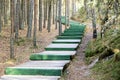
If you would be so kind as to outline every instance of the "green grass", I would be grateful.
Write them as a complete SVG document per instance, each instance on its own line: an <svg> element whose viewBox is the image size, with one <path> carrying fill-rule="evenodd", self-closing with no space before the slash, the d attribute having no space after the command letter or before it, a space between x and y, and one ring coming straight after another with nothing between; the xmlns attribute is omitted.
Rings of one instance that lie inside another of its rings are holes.
<svg viewBox="0 0 120 80"><path fill-rule="evenodd" d="M97 41L90 41L87 46L87 49L85 51L85 56L87 57L91 57L95 55L100 54L104 52L104 49L105 51L108 45L111 49L119 48L117 49L120 49L120 43L119 45L120 41L120 34L113 35L113 29L109 30L108 30L105 35L101 40L100 35L98 35L98 39L95 40Z"/></svg>
<svg viewBox="0 0 120 80"><path fill-rule="evenodd" d="M101 39L99 35L97 40L96 38L96 41L90 41L87 46L87 50L86 48L85 53L86 59L85 59L87 64L89 64L94 60L99 57L100 59L101 55L105 55L105 57L106 57L110 56L106 54L109 53L111 53L110 49L111 50L112 50L113 53L115 53L114 50L115 49L116 49L120 50L120 34L118 33L115 34L114 31L114 29L109 29L111 30L107 30L104 37ZM113 55L114 57L107 59L109 60L103 59L103 58L99 60L91 70L92 70L91 76L96 80L120 80L120 53L118 54L116 54Z"/></svg>
<svg viewBox="0 0 120 80"><path fill-rule="evenodd" d="M99 78L99 80L120 80L120 61L116 62L113 61L113 58L107 61L101 61L96 64L92 69L93 75L94 76L97 78Z"/></svg>

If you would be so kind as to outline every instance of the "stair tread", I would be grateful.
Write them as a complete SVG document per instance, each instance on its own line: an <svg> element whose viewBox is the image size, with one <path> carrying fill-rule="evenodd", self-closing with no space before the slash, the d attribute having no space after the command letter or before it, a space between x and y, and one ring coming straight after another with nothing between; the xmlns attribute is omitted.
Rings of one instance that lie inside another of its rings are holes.
<svg viewBox="0 0 120 80"><path fill-rule="evenodd" d="M79 45L77 44L51 44L46 47L47 48L75 48Z"/></svg>
<svg viewBox="0 0 120 80"><path fill-rule="evenodd" d="M34 53L36 54L45 55L75 55L76 51L46 51L39 53ZM33 54L33 55L34 55L34 54Z"/></svg>
<svg viewBox="0 0 120 80"><path fill-rule="evenodd" d="M42 76L39 75L35 76L37 75L31 76L33 75L5 75L1 77L1 80L59 80L57 79L61 77L59 76L44 76L40 75Z"/></svg>
<svg viewBox="0 0 120 80"><path fill-rule="evenodd" d="M30 61L14 67L8 67L11 68L24 68L27 69L25 68L32 69L53 69L51 68L58 69L62 69L65 64L69 63L69 60L63 60L59 61Z"/></svg>
<svg viewBox="0 0 120 80"><path fill-rule="evenodd" d="M61 39L56 39L58 40L53 40L53 42L80 42L82 40L78 39L63 39L65 40Z"/></svg>

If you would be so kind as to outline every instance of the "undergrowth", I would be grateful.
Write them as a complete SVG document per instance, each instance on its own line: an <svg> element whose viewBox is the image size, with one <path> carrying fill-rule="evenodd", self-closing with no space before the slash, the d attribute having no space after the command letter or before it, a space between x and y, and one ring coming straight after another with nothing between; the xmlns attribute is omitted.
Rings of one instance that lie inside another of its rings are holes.
<svg viewBox="0 0 120 80"><path fill-rule="evenodd" d="M92 73L91 76L95 78L97 80L120 80L120 30L116 32L115 33L114 29L109 29L111 30L107 30L103 38L101 40L100 36L98 36L99 38L94 41L90 41L88 44L87 48L85 52L86 59L86 63L89 64L94 60L97 58L99 58L99 60L92 69ZM111 56L112 54L113 56L109 58L109 56Z"/></svg>
<svg viewBox="0 0 120 80"><path fill-rule="evenodd" d="M120 61L114 62L113 58L107 61L101 61L96 64L92 69L93 75L94 76L97 78L97 76L99 76L99 80L120 80Z"/></svg>

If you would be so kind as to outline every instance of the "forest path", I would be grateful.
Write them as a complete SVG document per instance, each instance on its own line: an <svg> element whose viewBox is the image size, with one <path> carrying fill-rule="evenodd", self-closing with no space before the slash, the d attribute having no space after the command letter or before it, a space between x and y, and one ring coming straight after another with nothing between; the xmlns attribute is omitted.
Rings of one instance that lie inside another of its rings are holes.
<svg viewBox="0 0 120 80"><path fill-rule="evenodd" d="M63 80L93 80L95 79L91 79L89 75L90 73L90 69L89 71L88 65L85 64L85 50L89 41L92 40L92 25L90 23L86 23L87 27L86 26L86 31L84 37L83 36L82 41L80 45L79 46L78 51L77 49L77 54L73 60L73 62L72 60L67 70L67 74L66 72L65 75L60 79Z"/></svg>
<svg viewBox="0 0 120 80"><path fill-rule="evenodd" d="M21 80L25 79L24 80L28 79L26 80L32 80L28 77L33 77L35 80L39 77L39 79L43 80L43 76L44 78L44 80L58 80L58 77L60 77L65 68L65 65L69 63L70 62L72 57L70 56L74 56L81 40L83 36L85 28L85 25L74 21L71 21L70 23L70 27L64 31L61 35L56 37L56 41L58 42L53 42L46 47L44 49L46 50L42 52L44 53L35 53L31 55L30 56L30 61L17 66L11 67L7 67L5 70L5 74L7 75L2 76L1 79L4 80L9 80L9 79L13 80L14 79ZM63 18L62 20L62 24L65 24L64 16ZM46 76L50 76L49 79L44 77L48 77ZM38 76L33 76L34 75L40 75ZM19 77L16 75L20 75ZM64 55L63 53L64 50ZM53 78L55 79L50 79ZM47 54L44 54L45 53ZM29 76L26 76L27 75Z"/></svg>

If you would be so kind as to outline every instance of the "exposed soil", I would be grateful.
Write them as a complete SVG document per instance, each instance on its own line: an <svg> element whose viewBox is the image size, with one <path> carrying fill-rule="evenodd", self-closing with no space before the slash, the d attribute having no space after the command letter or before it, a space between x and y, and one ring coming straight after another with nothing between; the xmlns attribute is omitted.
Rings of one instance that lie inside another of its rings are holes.
<svg viewBox="0 0 120 80"><path fill-rule="evenodd" d="M85 34L82 40L82 42L79 47L77 51L77 54L73 60L71 61L69 66L64 74L60 80L96 80L91 78L93 77L90 76L90 73L91 75L89 67L85 62L85 53L84 53L87 46L87 44L92 38L92 28L91 24L87 23L87 26Z"/></svg>
<svg viewBox="0 0 120 80"><path fill-rule="evenodd" d="M42 32L37 31L37 48L33 48L32 45L33 47L32 43L32 41L33 43L32 38L28 40L27 38L26 40L26 36L27 28L24 29L26 30L20 30L19 34L23 41L20 44L20 45L15 44L15 58L17 59L13 60L11 60L9 59L10 51L9 44L10 36L9 38L10 34L10 29L9 27L5 27L2 29L2 33L0 35L0 76L3 75L4 75L4 69L9 66L13 66L29 61L29 58L32 53L38 53L45 50L44 49L44 48L51 43L54 38L55 40L55 36L59 35L58 34L58 30L55 30L55 25L52 25L51 30L51 31L49 34L48 31L45 29L44 28ZM63 27L64 29L64 26Z"/></svg>
<svg viewBox="0 0 120 80"><path fill-rule="evenodd" d="M34 53L38 53L45 50L43 49L49 44L50 44L53 39L55 39L55 37L58 33L58 30L55 30L54 24L53 26L52 24L52 29L50 33L48 33L46 29L42 29L44 30L41 32L37 32L37 46L39 47L34 49L32 46L32 39L30 40L26 40L26 37L25 39L26 34L26 28L24 31L20 31L20 35L23 35L19 37L22 37L26 41L19 46L15 45L15 56L16 60L9 60L9 29L6 28L2 31L6 33L3 33L1 34L0 38L1 42L0 40L0 45L3 45L1 46L0 47L0 73L1 71L0 75L3 75L4 73L4 69L9 66L13 66L23 63L30 60L29 59L30 54ZM67 72L65 74L61 79L62 80L96 80L91 78L93 77L90 76L91 72L90 74L90 68L89 70L88 65L85 64L85 54L84 52L86 48L87 44L92 38L92 29L91 24L88 23L87 25L86 32L82 40L82 42L79 47L77 51L77 55L75 57L71 62L68 68L67 67ZM64 29L64 26L63 27Z"/></svg>

